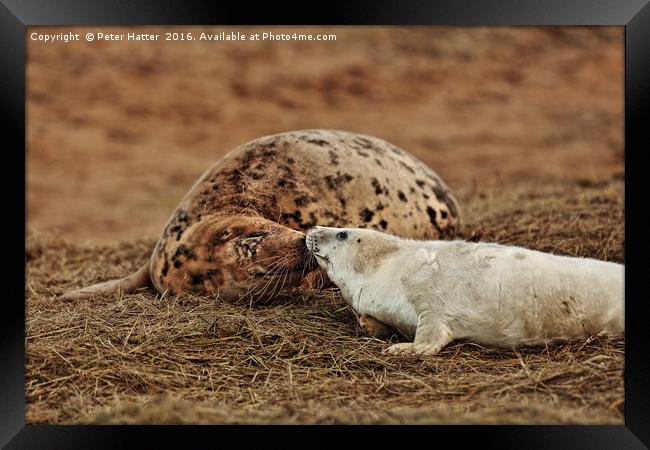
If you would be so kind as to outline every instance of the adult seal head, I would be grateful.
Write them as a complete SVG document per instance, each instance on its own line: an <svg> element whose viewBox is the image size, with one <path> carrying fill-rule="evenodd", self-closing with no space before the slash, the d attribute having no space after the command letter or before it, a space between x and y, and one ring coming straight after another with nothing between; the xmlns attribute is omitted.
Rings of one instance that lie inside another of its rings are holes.
<svg viewBox="0 0 650 450"><path fill-rule="evenodd" d="M315 278L307 275L316 267L306 255L305 232L316 225L370 228L385 231L402 237L443 239L455 237L459 227L458 204L442 179L426 165L395 145L373 137L341 131L323 130L303 130L262 137L242 145L229 152L203 174L185 196L165 226L149 260L137 272L122 279L109 281L66 293L62 298L76 298L120 290L128 292L150 283L160 293L196 292L219 295L226 300L248 297L257 300L271 299L284 289L298 286Z"/></svg>

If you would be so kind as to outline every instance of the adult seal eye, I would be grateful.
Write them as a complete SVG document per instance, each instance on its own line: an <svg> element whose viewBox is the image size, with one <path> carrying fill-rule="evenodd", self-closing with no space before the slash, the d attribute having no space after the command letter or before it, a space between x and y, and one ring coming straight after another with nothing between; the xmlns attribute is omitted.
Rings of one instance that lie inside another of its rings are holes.
<svg viewBox="0 0 650 450"><path fill-rule="evenodd" d="M347 232L342 231L344 232L339 232L336 236L339 241L342 241L347 240L348 237Z"/></svg>

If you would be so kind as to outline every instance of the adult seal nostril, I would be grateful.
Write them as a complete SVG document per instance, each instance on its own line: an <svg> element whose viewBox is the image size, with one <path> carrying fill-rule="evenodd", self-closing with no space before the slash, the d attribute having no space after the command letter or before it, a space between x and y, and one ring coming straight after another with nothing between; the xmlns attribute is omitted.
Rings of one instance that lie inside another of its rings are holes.
<svg viewBox="0 0 650 450"><path fill-rule="evenodd" d="M159 293L176 294L182 290L219 295L227 300L249 294L260 278L281 280L282 287L297 286L310 280L300 280L300 271L296 271L304 257L295 241L317 225L345 227L364 227L385 231L408 238L453 238L459 229L459 216L457 203L444 182L434 171L405 151L390 143L374 137L342 131L317 129L295 131L262 137L239 146L222 157L198 179L172 214L147 262L133 275L65 293L61 298L78 298L120 290L127 293L150 283ZM286 271L298 272L294 278L284 277ZM269 288L264 295L276 295ZM319 248L317 239L311 247Z"/></svg>

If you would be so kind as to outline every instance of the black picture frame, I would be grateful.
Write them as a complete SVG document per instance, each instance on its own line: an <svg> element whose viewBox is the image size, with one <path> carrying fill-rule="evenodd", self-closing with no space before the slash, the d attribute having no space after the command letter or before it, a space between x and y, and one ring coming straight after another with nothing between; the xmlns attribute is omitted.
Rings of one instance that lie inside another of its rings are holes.
<svg viewBox="0 0 650 450"><path fill-rule="evenodd" d="M84 426L26 425L24 388L25 354L25 308L20 292L25 286L25 271L19 272L16 261L25 256L25 248L15 236L26 235L26 223L15 218L19 210L25 220L25 197L19 197L17 185L26 185L25 87L26 27L32 25L125 25L200 24L227 25L260 24L307 25L456 25L519 26L542 25L616 25L625 27L625 191L626 337L625 360L625 426L459 426L409 427L408 440L435 437L435 443L448 442L463 443L470 439L479 440L482 447L515 448L605 448L628 449L650 445L650 357L644 346L649 339L646 309L648 295L641 282L647 277L644 256L648 249L643 217L645 201L644 150L650 150L647 134L650 105L650 8L647 0L504 0L370 1L334 1L306 6L268 2L252 5L245 2L154 1L2 0L0 11L1 106L4 131L3 159L11 159L1 172L5 204L15 201L5 211L3 287L1 356L0 443L8 448L108 448L129 446L145 434L149 445L217 433L219 441L209 440L216 445L247 431L251 427ZM323 427L273 427L254 427L272 438L291 433L293 442L301 443L308 433L323 431ZM381 439L404 432L403 427L372 427L372 436ZM413 438L412 432L423 434Z"/></svg>

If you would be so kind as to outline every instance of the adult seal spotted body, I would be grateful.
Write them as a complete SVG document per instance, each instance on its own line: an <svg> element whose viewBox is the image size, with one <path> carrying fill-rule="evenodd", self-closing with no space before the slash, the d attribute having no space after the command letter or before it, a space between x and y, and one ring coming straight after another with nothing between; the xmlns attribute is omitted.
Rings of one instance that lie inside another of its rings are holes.
<svg viewBox="0 0 650 450"><path fill-rule="evenodd" d="M204 173L185 196L165 227L148 261L135 273L121 279L104 282L63 294L62 298L78 298L120 290L126 292L150 284L160 293L176 294L182 291L219 295L226 300L247 296L257 300L270 299L286 288L298 286L310 280L306 275L316 268L305 247L305 233L315 226L372 228L407 238L436 239L454 238L459 228L458 204L442 179L426 165L402 149L378 138L341 131L319 130L303 130L266 136L241 145L228 153Z"/></svg>

